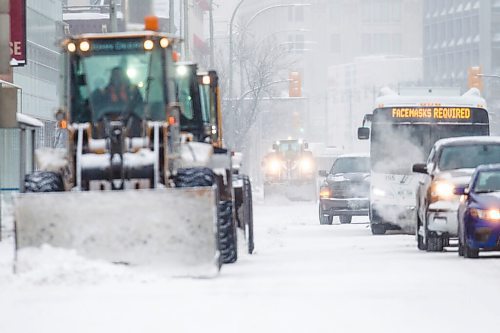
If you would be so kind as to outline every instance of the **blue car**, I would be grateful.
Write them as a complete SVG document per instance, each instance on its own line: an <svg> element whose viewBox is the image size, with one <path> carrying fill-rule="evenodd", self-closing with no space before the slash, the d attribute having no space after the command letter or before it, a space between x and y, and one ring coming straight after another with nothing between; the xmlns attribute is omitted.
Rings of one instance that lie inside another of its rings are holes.
<svg viewBox="0 0 500 333"><path fill-rule="evenodd" d="M469 258L477 258L480 251L500 251L500 164L479 166L474 173L467 188L456 188L455 193L462 196L458 212L459 255Z"/></svg>

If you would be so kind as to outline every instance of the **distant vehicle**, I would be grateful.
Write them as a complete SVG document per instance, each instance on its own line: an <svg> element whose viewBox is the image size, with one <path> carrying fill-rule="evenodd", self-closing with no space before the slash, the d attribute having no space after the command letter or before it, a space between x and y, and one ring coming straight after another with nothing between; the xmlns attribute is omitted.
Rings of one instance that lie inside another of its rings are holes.
<svg viewBox="0 0 500 333"><path fill-rule="evenodd" d="M417 242L419 250L436 251L442 251L444 246L448 246L450 237L457 237L458 233L457 211L460 197L454 194L455 188L464 188L469 182L476 166L484 164L500 163L500 137L463 137L461 138L452 138L439 140L433 147L425 164L417 164L413 165L413 171L425 175L420 182L417 193Z"/></svg>
<svg viewBox="0 0 500 333"><path fill-rule="evenodd" d="M312 152L308 150L308 144L302 140L298 139L278 140L273 146L273 151L267 154L262 161L262 165L264 176L264 197L275 194L281 194L286 196L291 199L316 200L316 165Z"/></svg>
<svg viewBox="0 0 500 333"><path fill-rule="evenodd" d="M455 190L456 194L465 196L458 209L459 249L459 255L469 258L477 258L480 251L500 251L500 164L495 165L487 165L478 167L473 175L469 186L465 187L460 187Z"/></svg>
<svg viewBox="0 0 500 333"><path fill-rule="evenodd" d="M489 135L489 119L484 100L477 89L471 89L461 97L457 92L445 90L416 88L412 91L397 93L388 88L383 88L381 97L376 100L374 112L365 116L362 127L358 129L358 139L371 139L370 151L371 163L370 217L372 234L383 234L389 229L401 230L409 234L415 233L416 219L415 201L418 182L418 176L412 174L412 165L426 159L435 141L444 138L462 136L482 136Z"/></svg>
<svg viewBox="0 0 500 333"><path fill-rule="evenodd" d="M339 216L340 222L343 224L351 223L353 216L368 216L369 212L370 166L369 155L351 154L353 155L342 155L337 158L329 171L323 170L319 171L320 176L327 177L320 188L319 216L320 224L332 224L333 216Z"/></svg>

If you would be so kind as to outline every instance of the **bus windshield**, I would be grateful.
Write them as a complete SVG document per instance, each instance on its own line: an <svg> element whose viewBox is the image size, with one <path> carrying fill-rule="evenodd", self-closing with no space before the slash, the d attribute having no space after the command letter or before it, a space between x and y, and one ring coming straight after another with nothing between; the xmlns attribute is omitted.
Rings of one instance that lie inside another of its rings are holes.
<svg viewBox="0 0 500 333"><path fill-rule="evenodd" d="M413 164L425 161L434 143L438 140L444 138L464 136L469 136L488 135L489 129L487 125L415 124L400 124L372 123L371 159L373 171L383 173L409 174L413 171L411 169Z"/></svg>

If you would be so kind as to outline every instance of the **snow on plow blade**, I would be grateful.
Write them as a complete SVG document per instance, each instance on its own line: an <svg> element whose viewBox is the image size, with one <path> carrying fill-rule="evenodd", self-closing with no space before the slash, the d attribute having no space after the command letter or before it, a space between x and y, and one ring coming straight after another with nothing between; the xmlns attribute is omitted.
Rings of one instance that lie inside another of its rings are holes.
<svg viewBox="0 0 500 333"><path fill-rule="evenodd" d="M40 193L21 194L16 198L15 211L16 235L16 248L18 261L22 259L22 248L41 247L44 243L54 247L76 250L78 254L93 259L101 259L116 263L123 263L139 266L148 266L161 269L170 275L214 276L219 270L219 255L216 237L216 224L217 218L214 188L194 188L189 189L134 190L124 191Z"/></svg>

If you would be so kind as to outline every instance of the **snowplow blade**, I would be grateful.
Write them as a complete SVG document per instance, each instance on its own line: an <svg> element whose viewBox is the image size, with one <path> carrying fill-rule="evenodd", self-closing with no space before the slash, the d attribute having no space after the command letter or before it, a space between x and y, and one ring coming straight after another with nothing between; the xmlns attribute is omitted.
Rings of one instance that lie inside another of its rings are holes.
<svg viewBox="0 0 500 333"><path fill-rule="evenodd" d="M101 259L115 263L122 263L137 266L149 266L162 269L169 275L210 276L216 275L219 269L219 255L216 235L217 225L216 196L213 188L200 187L187 189L132 190L125 191L36 193L21 194L16 198L15 209L16 246L17 260L22 260L22 248L40 247L44 244L59 248L72 249L82 256L93 259Z"/></svg>

